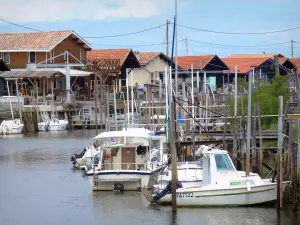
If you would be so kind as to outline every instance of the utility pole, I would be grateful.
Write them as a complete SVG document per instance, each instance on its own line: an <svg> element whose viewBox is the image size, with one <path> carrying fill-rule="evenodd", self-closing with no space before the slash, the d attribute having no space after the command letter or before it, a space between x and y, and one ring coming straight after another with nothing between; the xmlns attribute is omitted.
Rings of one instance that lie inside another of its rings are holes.
<svg viewBox="0 0 300 225"><path fill-rule="evenodd" d="M187 36L185 40L186 46L186 56L188 56L188 41Z"/></svg>
<svg viewBox="0 0 300 225"><path fill-rule="evenodd" d="M169 21L167 18L166 25L166 56L169 56Z"/></svg>
<svg viewBox="0 0 300 225"><path fill-rule="evenodd" d="M294 42L295 41L291 40L291 55L293 59L294 57Z"/></svg>
<svg viewBox="0 0 300 225"><path fill-rule="evenodd" d="M278 56L274 56L275 66L275 76L279 76L280 75L279 68L279 60Z"/></svg>

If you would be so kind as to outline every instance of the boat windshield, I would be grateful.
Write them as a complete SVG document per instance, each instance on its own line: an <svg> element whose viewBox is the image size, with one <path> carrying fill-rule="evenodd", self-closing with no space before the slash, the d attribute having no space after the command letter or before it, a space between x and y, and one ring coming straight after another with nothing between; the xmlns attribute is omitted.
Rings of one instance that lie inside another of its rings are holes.
<svg viewBox="0 0 300 225"><path fill-rule="evenodd" d="M235 169L230 160L228 155L226 154L215 154L215 158L217 170L220 171L235 171Z"/></svg>
<svg viewBox="0 0 300 225"><path fill-rule="evenodd" d="M93 140L94 146L105 146L122 145L136 145L149 146L149 140L143 138L135 137L113 137L109 138L103 138L95 140Z"/></svg>

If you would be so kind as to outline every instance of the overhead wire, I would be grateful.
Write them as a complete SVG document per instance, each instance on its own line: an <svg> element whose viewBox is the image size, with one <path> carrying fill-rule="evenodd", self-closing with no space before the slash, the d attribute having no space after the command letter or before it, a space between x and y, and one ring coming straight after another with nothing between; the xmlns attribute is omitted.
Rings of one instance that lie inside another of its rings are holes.
<svg viewBox="0 0 300 225"><path fill-rule="evenodd" d="M210 30L201 28L197 28L189 26L178 24L179 27L181 27L196 30L204 32L216 33L220 34L237 35L259 35L268 34L279 33L293 30L300 29L300 26L278 30L269 31L261 32L228 32L224 31Z"/></svg>
<svg viewBox="0 0 300 225"><path fill-rule="evenodd" d="M132 35L146 32L152 30L157 29L163 26L165 26L165 24L162 24L160 25L146 29L138 31L128 33L120 34L112 35L100 36L84 37L82 38L98 39L105 38L109 38L120 37Z"/></svg>
<svg viewBox="0 0 300 225"><path fill-rule="evenodd" d="M43 32L43 31L32 28L18 24L8 21L4 19L0 18L0 21L2 21L10 24L13 25L24 28L30 30L39 32Z"/></svg>
<svg viewBox="0 0 300 225"><path fill-rule="evenodd" d="M166 42L163 42L159 43L148 44L134 45L111 45L107 44L109 45L97 43L90 43L93 45L110 46L117 47L142 47L153 46L157 46L166 44Z"/></svg>

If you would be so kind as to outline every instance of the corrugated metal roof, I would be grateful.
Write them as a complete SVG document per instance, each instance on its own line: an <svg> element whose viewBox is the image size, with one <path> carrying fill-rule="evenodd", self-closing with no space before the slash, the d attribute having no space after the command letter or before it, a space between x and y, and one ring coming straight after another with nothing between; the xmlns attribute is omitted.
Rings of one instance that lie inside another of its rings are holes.
<svg viewBox="0 0 300 225"><path fill-rule="evenodd" d="M57 75L58 76L65 76L61 73L56 71L3 71L5 72L0 72L0 77L3 78L49 78Z"/></svg>

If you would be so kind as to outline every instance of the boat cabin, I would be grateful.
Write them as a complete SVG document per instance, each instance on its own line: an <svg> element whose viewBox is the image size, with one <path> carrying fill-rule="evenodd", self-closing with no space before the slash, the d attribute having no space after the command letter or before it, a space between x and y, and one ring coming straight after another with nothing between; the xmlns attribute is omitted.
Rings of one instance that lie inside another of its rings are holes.
<svg viewBox="0 0 300 225"><path fill-rule="evenodd" d="M162 154L157 148L153 152L150 131L142 128L130 128L125 131L119 131L105 132L100 134L93 139L93 145L96 147L100 147L101 150L99 158L102 163L101 170L146 170L153 169L157 163L161 162Z"/></svg>
<svg viewBox="0 0 300 225"><path fill-rule="evenodd" d="M203 184L220 184L224 179L226 177L231 175L237 171L230 157L229 156L227 151L218 149L210 149L203 154Z"/></svg>

